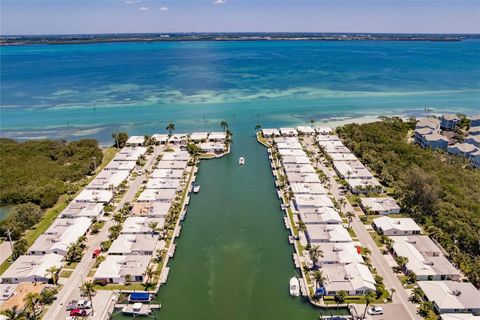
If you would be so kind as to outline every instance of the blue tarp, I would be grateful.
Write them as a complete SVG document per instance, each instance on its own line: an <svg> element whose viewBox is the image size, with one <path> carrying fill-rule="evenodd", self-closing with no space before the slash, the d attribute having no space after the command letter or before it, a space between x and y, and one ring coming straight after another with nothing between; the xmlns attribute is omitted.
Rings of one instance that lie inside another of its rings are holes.
<svg viewBox="0 0 480 320"><path fill-rule="evenodd" d="M149 301L150 299L150 294L146 292L136 292L129 295L129 301Z"/></svg>
<svg viewBox="0 0 480 320"><path fill-rule="evenodd" d="M324 295L325 293L325 289L322 287L316 289L316 294L319 295Z"/></svg>

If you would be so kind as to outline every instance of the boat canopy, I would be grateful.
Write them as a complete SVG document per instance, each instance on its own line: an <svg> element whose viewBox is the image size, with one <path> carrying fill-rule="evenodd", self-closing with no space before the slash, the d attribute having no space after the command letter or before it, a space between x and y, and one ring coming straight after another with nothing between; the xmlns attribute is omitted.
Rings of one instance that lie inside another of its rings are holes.
<svg viewBox="0 0 480 320"><path fill-rule="evenodd" d="M147 292L136 292L129 295L129 301L149 301L150 299L150 294Z"/></svg>

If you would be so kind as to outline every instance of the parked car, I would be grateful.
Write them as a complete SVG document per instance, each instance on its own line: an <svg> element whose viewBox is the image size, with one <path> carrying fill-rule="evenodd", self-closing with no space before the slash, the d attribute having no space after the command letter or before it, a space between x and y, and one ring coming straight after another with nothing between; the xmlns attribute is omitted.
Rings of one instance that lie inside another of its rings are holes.
<svg viewBox="0 0 480 320"><path fill-rule="evenodd" d="M83 317L87 315L87 311L83 309L74 309L70 311L70 316L81 316Z"/></svg>
<svg viewBox="0 0 480 320"><path fill-rule="evenodd" d="M77 309L90 309L91 307L91 302L87 300L79 300L77 303Z"/></svg>
<svg viewBox="0 0 480 320"><path fill-rule="evenodd" d="M368 312L369 315L382 315L383 313L383 308L379 307L372 307L370 308L369 308L367 312Z"/></svg>
<svg viewBox="0 0 480 320"><path fill-rule="evenodd" d="M101 250L100 248L96 248L93 252L92 254L92 258L96 258L100 255L101 251Z"/></svg>
<svg viewBox="0 0 480 320"><path fill-rule="evenodd" d="M66 307L66 309L67 311L75 309L77 309L77 302L78 301L74 300L70 302L69 302Z"/></svg>

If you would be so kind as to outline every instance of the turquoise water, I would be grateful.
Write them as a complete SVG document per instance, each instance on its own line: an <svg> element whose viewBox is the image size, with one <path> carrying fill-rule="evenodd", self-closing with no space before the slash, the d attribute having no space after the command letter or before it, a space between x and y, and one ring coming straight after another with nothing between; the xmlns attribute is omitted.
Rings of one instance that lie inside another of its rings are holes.
<svg viewBox="0 0 480 320"><path fill-rule="evenodd" d="M1 135L18 138L59 137L64 138L95 137L107 144L113 131L124 130L132 134L148 134L163 131L168 121L174 121L178 131L216 128L222 118L234 123L241 129L253 127L257 121L264 126L274 126L300 124L312 118L318 121L334 121L362 117L374 117L380 114L421 114L425 106L432 106L438 111L458 111L470 113L480 110L480 41L473 40L460 42L186 42L160 43L128 43L44 46L38 45L1 48Z"/></svg>

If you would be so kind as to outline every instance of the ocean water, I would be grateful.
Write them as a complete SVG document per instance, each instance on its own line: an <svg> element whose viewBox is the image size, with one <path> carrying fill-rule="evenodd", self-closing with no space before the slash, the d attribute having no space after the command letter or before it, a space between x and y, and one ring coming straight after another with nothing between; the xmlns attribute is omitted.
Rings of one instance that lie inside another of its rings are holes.
<svg viewBox="0 0 480 320"><path fill-rule="evenodd" d="M48 137L74 139L93 136L105 144L110 143L111 132L120 130L142 135L165 131L166 124L172 120L179 131L219 129L218 123L225 118L235 130L250 130L258 123L265 127L302 124L311 119L321 123L337 123L354 118L369 119L382 115L422 115L425 106L434 107L436 111L475 113L480 111L480 41L471 40L460 42L371 42L365 41L329 42L199 42L90 44L74 45L33 45L1 48L1 115L0 120L1 136L25 139Z"/></svg>

